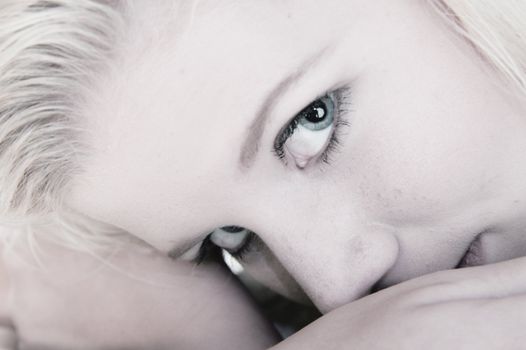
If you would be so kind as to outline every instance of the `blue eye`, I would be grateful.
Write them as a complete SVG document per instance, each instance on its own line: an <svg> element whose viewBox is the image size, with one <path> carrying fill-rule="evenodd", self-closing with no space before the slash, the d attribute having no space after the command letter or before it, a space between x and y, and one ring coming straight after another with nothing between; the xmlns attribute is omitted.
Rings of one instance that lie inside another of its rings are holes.
<svg viewBox="0 0 526 350"><path fill-rule="evenodd" d="M333 100L330 96L325 96L318 99L305 108L299 113L297 118L298 124L310 130L315 131L319 131L331 127L334 121L335 104Z"/></svg>
<svg viewBox="0 0 526 350"><path fill-rule="evenodd" d="M312 102L298 113L295 116L280 132L274 142L274 152L286 165L290 159L294 162L297 168L303 169L319 160L328 163L330 152L334 150L339 143L338 137L339 127L347 124L344 120L346 101L350 94L349 88L341 88L341 89L328 93Z"/></svg>

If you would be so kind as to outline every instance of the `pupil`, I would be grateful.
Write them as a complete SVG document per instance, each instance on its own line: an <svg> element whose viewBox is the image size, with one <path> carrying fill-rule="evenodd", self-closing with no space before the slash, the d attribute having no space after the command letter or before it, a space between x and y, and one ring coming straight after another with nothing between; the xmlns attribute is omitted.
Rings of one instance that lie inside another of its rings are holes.
<svg viewBox="0 0 526 350"><path fill-rule="evenodd" d="M319 123L325 120L326 116L326 109L324 105L321 101L315 101L317 102L313 103L306 113L305 118L308 122L315 123Z"/></svg>

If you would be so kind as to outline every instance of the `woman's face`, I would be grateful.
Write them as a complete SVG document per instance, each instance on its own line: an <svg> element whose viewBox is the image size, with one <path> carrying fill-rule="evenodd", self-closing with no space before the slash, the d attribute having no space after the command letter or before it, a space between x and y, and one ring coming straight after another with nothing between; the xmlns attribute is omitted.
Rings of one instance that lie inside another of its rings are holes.
<svg viewBox="0 0 526 350"><path fill-rule="evenodd" d="M521 183L526 174L526 120L470 47L447 29L422 0L365 0L236 2L238 1L196 1L193 8L171 9L169 0L152 6L139 1L130 12L129 41L122 43L121 55L115 59L111 73L102 77L83 110L90 143L94 148L83 175L74 181L70 200L73 207L97 219L119 226L165 252L179 255L201 241L216 227L235 225L252 229L277 260L264 249L249 251L245 257L248 268L285 289L292 277L321 310L327 311L367 293L372 288L387 286L425 273L457 266L478 236L478 262L468 258L468 264L495 261L522 253L519 248L526 187Z"/></svg>

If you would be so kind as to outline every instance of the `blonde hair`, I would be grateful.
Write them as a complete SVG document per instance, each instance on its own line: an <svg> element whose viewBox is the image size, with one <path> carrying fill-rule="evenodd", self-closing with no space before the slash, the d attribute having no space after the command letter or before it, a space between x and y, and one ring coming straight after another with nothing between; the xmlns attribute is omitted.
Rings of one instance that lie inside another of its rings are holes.
<svg viewBox="0 0 526 350"><path fill-rule="evenodd" d="M90 85L96 72L102 71L108 63L116 45L119 31L123 25L119 10L108 1L88 0L3 0L0 4L0 224L8 227L7 231L32 232L35 225L45 226L57 221L59 228L67 229L70 236L64 238L80 237L88 232L86 222L77 215L58 215L63 212L62 199L69 180L81 170L82 156L86 149L80 141L78 106Z"/></svg>
<svg viewBox="0 0 526 350"><path fill-rule="evenodd" d="M79 111L78 105L89 90L94 74L103 70L109 63L123 26L122 2L103 0L1 0L0 5L0 224L6 225L12 223L23 224L27 232L32 232L32 227L46 221L55 223L68 234L63 237L73 247L80 247L84 237L96 242L100 236L116 231L96 223L92 223L80 214L65 216L61 198L71 178L82 171L82 157L87 148L80 142ZM427 0L452 28L466 38L495 70L524 98L526 93L526 2L519 0Z"/></svg>
<svg viewBox="0 0 526 350"><path fill-rule="evenodd" d="M446 21L451 27L468 41L479 53L484 60L503 78L506 89L522 100L526 100L526 2L522 0L427 0L432 6Z"/></svg>

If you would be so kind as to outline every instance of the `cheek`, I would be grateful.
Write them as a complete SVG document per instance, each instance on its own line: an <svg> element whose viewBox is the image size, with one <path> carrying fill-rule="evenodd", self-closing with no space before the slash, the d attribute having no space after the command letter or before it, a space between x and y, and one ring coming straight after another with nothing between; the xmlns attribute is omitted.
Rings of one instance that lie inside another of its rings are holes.
<svg viewBox="0 0 526 350"><path fill-rule="evenodd" d="M495 186L488 185L498 176L498 168L506 154L506 140L509 130L502 107L504 103L497 95L492 81L484 73L484 69L471 49L431 25L432 21L419 23L422 16L416 15L407 21L413 26L404 27L394 34L401 37L393 38L393 33L382 33L376 46L371 47L371 55L379 59L352 82L353 102L350 132L345 141L345 154L341 155L344 160L354 202L358 200L371 217L381 221L411 224L423 220L430 222L457 215L459 211L466 211L494 196ZM419 26L419 31L415 33L413 24Z"/></svg>
<svg viewBox="0 0 526 350"><path fill-rule="evenodd" d="M433 222L450 216L485 200L491 196L487 185L494 175L494 166L502 153L498 142L493 141L498 134L493 123L483 119L477 112L453 107L447 111L423 98L425 105L408 104L402 108L395 105L374 107L358 115L348 155L351 181L366 210L374 217L382 222L411 224L420 221Z"/></svg>

